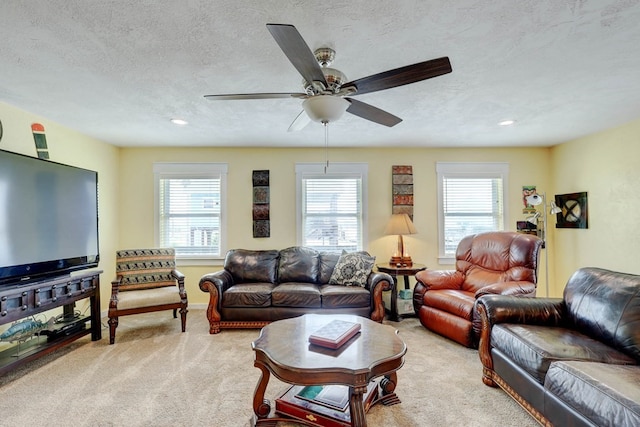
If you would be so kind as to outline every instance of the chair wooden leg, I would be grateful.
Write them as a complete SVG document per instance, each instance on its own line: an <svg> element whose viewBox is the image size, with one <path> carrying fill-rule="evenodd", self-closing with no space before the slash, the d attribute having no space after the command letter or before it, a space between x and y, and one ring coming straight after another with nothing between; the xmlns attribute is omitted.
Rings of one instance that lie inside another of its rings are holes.
<svg viewBox="0 0 640 427"><path fill-rule="evenodd" d="M177 309L173 309L173 317L176 318L177 318Z"/></svg>
<svg viewBox="0 0 640 427"><path fill-rule="evenodd" d="M180 309L181 318L181 322L182 332L185 332L186 330L186 325L187 313L188 311L186 307L184 307Z"/></svg>
<svg viewBox="0 0 640 427"><path fill-rule="evenodd" d="M109 340L110 340L109 344L114 344L115 340L115 337L116 329L118 325L118 317L110 317L108 321L109 326L110 336Z"/></svg>

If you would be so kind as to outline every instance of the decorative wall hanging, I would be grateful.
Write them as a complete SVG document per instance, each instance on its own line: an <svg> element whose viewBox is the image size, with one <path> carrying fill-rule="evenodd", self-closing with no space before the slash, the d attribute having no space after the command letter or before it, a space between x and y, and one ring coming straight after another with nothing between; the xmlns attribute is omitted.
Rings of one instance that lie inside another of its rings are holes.
<svg viewBox="0 0 640 427"><path fill-rule="evenodd" d="M392 214L401 214L406 213L413 221L413 208L414 200L412 166L406 165L394 165L392 168L392 195L393 199L392 204Z"/></svg>
<svg viewBox="0 0 640 427"><path fill-rule="evenodd" d="M556 204L561 210L561 212L557 214L556 228L588 228L588 213L587 192L580 192L568 194L555 195L555 200Z"/></svg>
<svg viewBox="0 0 640 427"><path fill-rule="evenodd" d="M38 158L43 159L49 159L49 155L48 150L46 138L44 126L38 123L33 123L31 126Z"/></svg>
<svg viewBox="0 0 640 427"><path fill-rule="evenodd" d="M527 202L527 197L537 194L537 189L535 185L531 186L522 186L522 198L524 206L523 210L523 214L527 215L534 214L536 210L535 207Z"/></svg>
<svg viewBox="0 0 640 427"><path fill-rule="evenodd" d="M254 170L252 175L253 187L253 237L255 238L270 237L270 216L269 211L270 203L269 170Z"/></svg>

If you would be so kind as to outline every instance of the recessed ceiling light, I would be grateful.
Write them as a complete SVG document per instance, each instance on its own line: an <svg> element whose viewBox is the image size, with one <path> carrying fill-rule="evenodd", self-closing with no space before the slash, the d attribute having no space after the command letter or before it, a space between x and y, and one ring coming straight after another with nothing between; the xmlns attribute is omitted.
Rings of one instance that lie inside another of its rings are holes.
<svg viewBox="0 0 640 427"><path fill-rule="evenodd" d="M498 125L503 126L509 126L514 124L515 122L515 120L504 120L500 122L499 121Z"/></svg>
<svg viewBox="0 0 640 427"><path fill-rule="evenodd" d="M188 123L187 121L182 119L176 118L172 119L171 118L171 122L174 124L179 125L187 125Z"/></svg>

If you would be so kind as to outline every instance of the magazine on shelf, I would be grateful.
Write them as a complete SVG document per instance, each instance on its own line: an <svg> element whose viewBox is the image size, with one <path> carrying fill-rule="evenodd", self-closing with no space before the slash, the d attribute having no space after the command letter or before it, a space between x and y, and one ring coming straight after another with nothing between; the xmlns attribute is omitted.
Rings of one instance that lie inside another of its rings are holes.
<svg viewBox="0 0 640 427"><path fill-rule="evenodd" d="M321 389L327 388L331 389L331 394L335 394L331 400L338 398L337 401L347 401L347 404L342 411L324 401L320 401L308 398L308 387L312 391L314 386L307 386L295 385L288 388L275 402L275 410L277 414L286 416L305 421L306 425L313 425L327 427L348 427L352 426L348 401L349 400L349 388L346 386L332 385L326 386L316 386ZM363 402L366 413L378 397L378 382L374 380L367 386L367 391L363 397ZM343 392L343 396L338 395Z"/></svg>
<svg viewBox="0 0 640 427"><path fill-rule="evenodd" d="M342 411L346 409L349 403L349 387L341 385L328 385L324 386L318 385L313 386L304 386L296 395L296 397L320 404Z"/></svg>

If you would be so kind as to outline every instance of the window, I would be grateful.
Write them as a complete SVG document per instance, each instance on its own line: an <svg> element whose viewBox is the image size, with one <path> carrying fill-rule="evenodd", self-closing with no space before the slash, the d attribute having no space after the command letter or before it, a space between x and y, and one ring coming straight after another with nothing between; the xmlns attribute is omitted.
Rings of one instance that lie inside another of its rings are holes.
<svg viewBox="0 0 640 427"><path fill-rule="evenodd" d="M364 227L366 210L366 189L368 165L361 163L331 163L324 174L324 163L313 164L296 164L297 194L297 226L298 244L322 251L337 252L344 250L348 252L363 250L365 243Z"/></svg>
<svg viewBox="0 0 640 427"><path fill-rule="evenodd" d="M504 200L507 186L508 164L504 163L437 163L436 167L438 187L438 196L439 258L441 264L455 264L455 253L459 242L464 236L482 232L503 230L506 216Z"/></svg>
<svg viewBox="0 0 640 427"><path fill-rule="evenodd" d="M224 239L225 197L227 165L219 163L155 163L154 167L156 212L156 242L161 247L171 247L175 249L177 258L190 259L208 259L221 257Z"/></svg>

